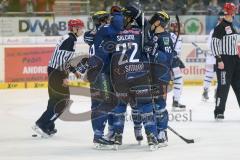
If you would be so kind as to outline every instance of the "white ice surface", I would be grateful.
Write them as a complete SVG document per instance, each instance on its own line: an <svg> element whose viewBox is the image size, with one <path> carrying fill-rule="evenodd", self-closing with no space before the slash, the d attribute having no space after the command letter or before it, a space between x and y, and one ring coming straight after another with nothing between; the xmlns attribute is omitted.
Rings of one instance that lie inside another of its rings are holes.
<svg viewBox="0 0 240 160"><path fill-rule="evenodd" d="M240 160L240 111L235 96L231 90L228 98L224 122L215 122L213 118L214 101L213 96L213 88L212 88L209 102L201 102L202 87L184 87L182 102L187 105L188 111L183 114L189 115L189 109L192 109L192 121L184 122L178 122L175 120L168 124L184 136L188 138L195 138L195 144L187 144L173 134L169 130L169 146L153 152L148 151L145 137L143 146L137 146L134 138L132 122L127 122L123 138L123 147L118 151L101 151L93 149L92 138L93 135L90 121L84 122L65 122L58 120L56 124L59 133L54 137L50 139L31 138L32 132L31 127L35 121L42 113L46 108L48 98L47 89L9 90L0 90L0 160L91 160L180 160ZM90 109L90 99L85 97L71 96L74 101L72 111L79 113ZM170 92L168 99L168 109L171 110L172 97Z"/></svg>

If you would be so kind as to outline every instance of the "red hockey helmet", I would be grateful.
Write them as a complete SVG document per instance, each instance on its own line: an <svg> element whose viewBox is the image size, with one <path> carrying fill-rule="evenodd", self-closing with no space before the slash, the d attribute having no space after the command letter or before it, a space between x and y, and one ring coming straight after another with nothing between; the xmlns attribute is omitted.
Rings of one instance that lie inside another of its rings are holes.
<svg viewBox="0 0 240 160"><path fill-rule="evenodd" d="M235 13L237 9L237 8L234 3L230 3L228 2L224 4L224 9L223 7L224 11L225 16L226 15L230 15L235 14Z"/></svg>
<svg viewBox="0 0 240 160"><path fill-rule="evenodd" d="M73 27L75 27L84 28L84 24L82 20L78 19L70 19L68 22L68 30L71 31Z"/></svg>

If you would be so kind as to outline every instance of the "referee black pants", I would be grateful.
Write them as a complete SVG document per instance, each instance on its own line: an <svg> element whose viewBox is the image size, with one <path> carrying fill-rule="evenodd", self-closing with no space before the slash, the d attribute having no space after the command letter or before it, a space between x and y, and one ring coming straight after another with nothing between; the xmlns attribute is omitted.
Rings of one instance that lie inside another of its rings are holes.
<svg viewBox="0 0 240 160"><path fill-rule="evenodd" d="M48 105L46 110L42 115L37 121L36 123L39 127L43 129L47 129L51 130L54 129L55 125L54 122L63 112L66 107L67 107L70 97L69 87L63 86L63 79L67 78L68 76L65 72L54 69L50 67L48 67L48 92L49 96Z"/></svg>
<svg viewBox="0 0 240 160"><path fill-rule="evenodd" d="M221 70L217 68L217 81L218 81L216 97L216 104L214 112L215 116L218 114L224 114L226 102L228 96L230 85L231 85L235 94L236 95L239 106L240 106L240 58L237 56L223 55L221 56L224 64L224 68L225 69Z"/></svg>

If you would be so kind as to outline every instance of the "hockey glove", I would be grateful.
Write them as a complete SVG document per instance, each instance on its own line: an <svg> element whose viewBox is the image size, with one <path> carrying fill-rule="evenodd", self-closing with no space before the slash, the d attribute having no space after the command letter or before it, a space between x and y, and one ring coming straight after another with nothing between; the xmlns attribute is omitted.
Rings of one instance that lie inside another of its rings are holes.
<svg viewBox="0 0 240 160"><path fill-rule="evenodd" d="M130 5L126 6L126 9L130 11L134 19L136 19L140 16L142 12L137 6L133 5Z"/></svg>

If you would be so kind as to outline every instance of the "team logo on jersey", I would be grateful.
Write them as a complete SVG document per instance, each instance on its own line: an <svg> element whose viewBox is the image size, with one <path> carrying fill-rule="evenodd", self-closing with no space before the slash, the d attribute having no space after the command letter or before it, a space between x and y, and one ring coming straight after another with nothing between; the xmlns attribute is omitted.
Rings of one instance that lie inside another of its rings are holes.
<svg viewBox="0 0 240 160"><path fill-rule="evenodd" d="M163 37L163 41L164 45L169 45L169 40L170 42L169 37Z"/></svg>
<svg viewBox="0 0 240 160"><path fill-rule="evenodd" d="M116 47L116 43L113 41L109 41L105 42L105 40L101 45L103 48L104 52L108 52L111 53L115 51Z"/></svg>
<svg viewBox="0 0 240 160"><path fill-rule="evenodd" d="M225 27L226 34L231 34L232 32L232 30L230 26L226 26L228 27Z"/></svg>

